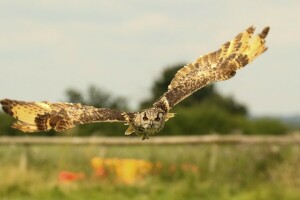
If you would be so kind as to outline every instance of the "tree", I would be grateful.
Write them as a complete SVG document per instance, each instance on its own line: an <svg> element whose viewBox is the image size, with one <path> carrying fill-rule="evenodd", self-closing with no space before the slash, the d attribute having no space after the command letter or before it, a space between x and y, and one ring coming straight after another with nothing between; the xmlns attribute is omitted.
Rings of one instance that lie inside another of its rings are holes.
<svg viewBox="0 0 300 200"><path fill-rule="evenodd" d="M84 94L81 92L73 88L67 89L66 93L67 99L68 102L77 103L81 103L87 105L89 105L101 108L113 108L123 110L125 111L128 110L127 100L123 97L115 97L110 94L104 90L93 85L92 85L88 87L86 94Z"/></svg>
<svg viewBox="0 0 300 200"><path fill-rule="evenodd" d="M76 103L80 103L85 104L84 99L81 93L75 89L71 88L66 90L67 101L69 102Z"/></svg>

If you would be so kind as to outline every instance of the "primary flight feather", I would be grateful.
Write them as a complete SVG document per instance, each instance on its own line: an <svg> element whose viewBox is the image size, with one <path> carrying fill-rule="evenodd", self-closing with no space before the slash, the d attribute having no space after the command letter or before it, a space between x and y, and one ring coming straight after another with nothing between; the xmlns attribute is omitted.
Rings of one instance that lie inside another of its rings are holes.
<svg viewBox="0 0 300 200"><path fill-rule="evenodd" d="M66 103L36 102L29 102L6 99L1 100L0 102L4 111L13 117L18 120L11 126L25 132L47 131L53 129L56 131L63 131L71 128L77 125L96 122L121 122L126 123L129 127L124 134L128 135L134 132L138 135L142 136L142 139L147 139L152 135L163 129L164 123L175 114L168 112L178 103L189 96L193 93L211 83L230 79L235 75L237 70L243 67L267 50L265 43L265 39L269 31L269 27L265 27L261 33L254 35L255 28L251 26L243 32L238 34L234 39L222 45L220 49L216 51L202 56L198 58L193 62L185 66L178 71L168 87L167 91L153 104L153 107L137 112L123 112L115 109L103 108L97 108L80 104Z"/></svg>

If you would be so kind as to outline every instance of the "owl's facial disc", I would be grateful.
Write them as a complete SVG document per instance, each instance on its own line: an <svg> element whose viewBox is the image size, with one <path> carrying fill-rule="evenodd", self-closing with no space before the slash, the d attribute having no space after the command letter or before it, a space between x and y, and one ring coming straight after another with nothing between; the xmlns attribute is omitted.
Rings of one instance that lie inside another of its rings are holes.
<svg viewBox="0 0 300 200"><path fill-rule="evenodd" d="M135 124L137 131L139 131L141 133L145 132L154 134L162 129L165 121L164 118L164 113L161 111L157 109L151 108L152 109L147 109L143 111L136 117Z"/></svg>

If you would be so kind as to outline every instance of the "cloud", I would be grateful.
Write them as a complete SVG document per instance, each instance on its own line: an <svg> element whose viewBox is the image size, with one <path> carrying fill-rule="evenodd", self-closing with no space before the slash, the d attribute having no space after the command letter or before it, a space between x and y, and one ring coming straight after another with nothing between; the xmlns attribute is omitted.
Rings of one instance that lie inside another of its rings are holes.
<svg viewBox="0 0 300 200"><path fill-rule="evenodd" d="M170 19L167 16L160 13L148 13L141 15L134 18L126 21L120 25L120 30L118 30L123 32L121 33L134 34L140 34L144 32L155 31L164 29L165 26L169 23L170 23Z"/></svg>
<svg viewBox="0 0 300 200"><path fill-rule="evenodd" d="M49 28L44 28L40 29L32 28L34 29L26 30L20 30L17 32L0 32L0 45L2 49L16 49L20 47L21 46L47 46L57 44L61 42L63 37L63 35L59 31Z"/></svg>

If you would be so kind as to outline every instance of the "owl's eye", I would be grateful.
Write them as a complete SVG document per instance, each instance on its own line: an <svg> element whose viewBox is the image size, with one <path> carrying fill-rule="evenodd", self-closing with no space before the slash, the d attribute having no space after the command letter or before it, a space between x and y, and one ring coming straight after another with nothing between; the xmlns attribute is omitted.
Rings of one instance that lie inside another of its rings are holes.
<svg viewBox="0 0 300 200"><path fill-rule="evenodd" d="M154 120L158 122L160 121L161 117L160 112Z"/></svg>
<svg viewBox="0 0 300 200"><path fill-rule="evenodd" d="M146 113L143 118L144 121L147 121L148 119L146 115Z"/></svg>

